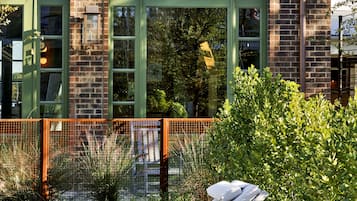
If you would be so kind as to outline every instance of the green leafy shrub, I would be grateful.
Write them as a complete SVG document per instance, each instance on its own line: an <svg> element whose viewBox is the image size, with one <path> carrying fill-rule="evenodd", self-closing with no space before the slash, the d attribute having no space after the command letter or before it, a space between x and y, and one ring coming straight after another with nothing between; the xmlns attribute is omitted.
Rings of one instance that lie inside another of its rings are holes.
<svg viewBox="0 0 357 201"><path fill-rule="evenodd" d="M317 96L308 100L299 92L297 83L282 80L279 76L273 77L269 69L264 69L260 76L256 69L252 67L245 72L237 68L234 75L235 79L233 86L234 100L230 103L226 102L219 115L219 119L210 133L209 145L210 153L210 163L221 179L231 180L238 179L259 185L261 189L269 191L269 200L356 200L357 182L356 178L357 166L356 150L357 128L357 97L350 100L350 104L346 108L332 104L321 96Z"/></svg>

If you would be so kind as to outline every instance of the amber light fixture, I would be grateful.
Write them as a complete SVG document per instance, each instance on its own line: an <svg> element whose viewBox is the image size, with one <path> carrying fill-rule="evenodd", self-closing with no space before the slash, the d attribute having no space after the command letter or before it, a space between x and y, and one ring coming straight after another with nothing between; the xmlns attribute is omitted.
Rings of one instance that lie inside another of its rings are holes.
<svg viewBox="0 0 357 201"><path fill-rule="evenodd" d="M46 55L46 53L48 49L46 44L44 43L46 42L41 41L41 47L40 45L41 50L41 54L40 63L42 65L46 65L48 61Z"/></svg>

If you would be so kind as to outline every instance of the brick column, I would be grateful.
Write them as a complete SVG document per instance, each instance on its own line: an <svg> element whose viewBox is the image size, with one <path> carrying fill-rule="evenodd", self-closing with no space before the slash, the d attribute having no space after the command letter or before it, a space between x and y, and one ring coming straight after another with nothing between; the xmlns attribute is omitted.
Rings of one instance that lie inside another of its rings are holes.
<svg viewBox="0 0 357 201"><path fill-rule="evenodd" d="M308 0L306 4L306 13L307 17L306 22L306 33L305 31L306 39L306 95L309 96L321 93L325 94L326 98L330 99L331 91L330 85L331 81L331 67L330 44L330 28L331 26L330 17L328 14L331 4L330 0Z"/></svg>
<svg viewBox="0 0 357 201"><path fill-rule="evenodd" d="M299 64L300 52L300 22L300 0L270 0L269 7L269 18L268 23L269 43L268 55L269 59L268 64L275 74L281 74L284 79L293 81L300 83L299 71L300 63ZM306 29L304 30L305 42L305 53L306 58L305 65L305 73L306 95L308 97L322 92L329 100L330 96L330 81L331 77L330 52L330 18L327 14L330 7L330 0L306 0L305 9Z"/></svg>
<svg viewBox="0 0 357 201"><path fill-rule="evenodd" d="M86 1L70 0L70 39L70 48L69 52L70 56L69 67L69 118L107 118L108 110L108 71L109 67L108 56L108 11L108 0L88 0ZM82 38L83 22L86 6L98 6L99 26L99 39L88 43L84 43Z"/></svg>

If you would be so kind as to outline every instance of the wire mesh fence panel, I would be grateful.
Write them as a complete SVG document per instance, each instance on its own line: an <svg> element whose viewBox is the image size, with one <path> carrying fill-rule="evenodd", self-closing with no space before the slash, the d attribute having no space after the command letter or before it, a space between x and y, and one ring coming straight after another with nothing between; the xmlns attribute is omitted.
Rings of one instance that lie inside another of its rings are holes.
<svg viewBox="0 0 357 201"><path fill-rule="evenodd" d="M62 199L77 200L87 200L92 197L90 189L91 177L92 176L90 171L95 169L94 165L100 165L99 161L100 159L104 160L105 159L102 153L104 138L109 130L107 121L102 119L51 119L50 126L49 145L49 158L48 181L51 194L52 197L58 197Z"/></svg>
<svg viewBox="0 0 357 201"><path fill-rule="evenodd" d="M201 169L201 167L204 163L205 158L206 134L208 130L212 127L213 123L213 119L204 118L202 119L170 119L169 122L169 192L176 193L180 193L181 189L184 188L185 183L189 182L188 178L192 178L192 174L196 171Z"/></svg>
<svg viewBox="0 0 357 201"><path fill-rule="evenodd" d="M115 119L113 122L113 132L125 136L125 143L127 148L130 152L130 158L127 160L131 162L128 175L131 179L127 180L126 193L126 198L136 199L144 198L151 195L158 195L160 190L160 137L161 127L159 119Z"/></svg>
<svg viewBox="0 0 357 201"><path fill-rule="evenodd" d="M190 171L200 166L204 157L205 134L212 125L213 119L139 119L115 119L110 121L103 119L62 119L0 120L0 132L1 154L0 184L2 185L6 177L6 172L9 176L16 169L25 169L34 184L32 188L36 188L45 181L51 199L66 200L101 200L110 199L110 196L124 200L133 200L158 199L163 186L168 185L169 192L178 192ZM162 155L168 155L168 167L163 162ZM169 136L169 142L163 142L164 136ZM161 147L168 143L168 153L163 153L167 148ZM163 168L168 170L168 175L163 174Z"/></svg>
<svg viewBox="0 0 357 201"><path fill-rule="evenodd" d="M0 189L0 195L5 196L13 196L21 191L30 194L34 194L39 189L40 183L40 149L39 147L40 143L39 139L40 133L40 120L36 119L27 120L23 119L1 119L0 122Z"/></svg>

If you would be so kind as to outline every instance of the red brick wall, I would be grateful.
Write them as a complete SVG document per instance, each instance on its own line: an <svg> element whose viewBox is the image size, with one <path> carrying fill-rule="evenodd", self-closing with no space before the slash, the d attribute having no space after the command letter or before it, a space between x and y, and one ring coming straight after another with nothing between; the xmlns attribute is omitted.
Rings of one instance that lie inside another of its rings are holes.
<svg viewBox="0 0 357 201"><path fill-rule="evenodd" d="M268 65L274 73L280 73L284 79L290 80L301 83L300 76L300 27L300 0L270 0L269 5L269 17L268 24L269 34ZM324 94L326 98L330 98L330 74L331 70L330 59L330 18L328 14L330 7L330 0L305 0L305 29L304 33L305 39L305 84L306 88L305 91L307 97L320 93Z"/></svg>
<svg viewBox="0 0 357 201"><path fill-rule="evenodd" d="M74 118L107 118L108 110L108 71L109 67L108 46L108 31L109 27L108 12L108 4L109 0L90 0L84 1L70 0L70 40L69 87L69 117ZM300 83L300 34L300 0L270 0L268 3L268 41L268 65L274 73L279 73L286 79ZM306 95L310 96L321 92L325 94L327 98L330 98L330 46L329 42L330 34L330 18L327 14L330 7L330 0L305 0L305 8L306 28L304 32L305 40L305 77ZM97 5L99 8L100 21L104 23L100 32L100 39L94 43L86 44L82 44L82 26L85 9L87 5Z"/></svg>
<svg viewBox="0 0 357 201"><path fill-rule="evenodd" d="M108 31L109 27L108 22L108 0L88 0L86 1L70 0L70 32L69 69L69 118L107 118L108 110L108 70L109 66L108 49ZM100 24L99 40L85 44L82 41L82 27L84 16L86 6L95 6L95 5L99 7ZM104 27L102 24L104 20Z"/></svg>

